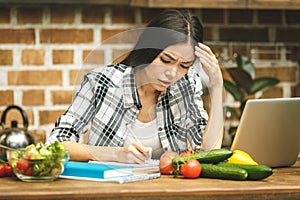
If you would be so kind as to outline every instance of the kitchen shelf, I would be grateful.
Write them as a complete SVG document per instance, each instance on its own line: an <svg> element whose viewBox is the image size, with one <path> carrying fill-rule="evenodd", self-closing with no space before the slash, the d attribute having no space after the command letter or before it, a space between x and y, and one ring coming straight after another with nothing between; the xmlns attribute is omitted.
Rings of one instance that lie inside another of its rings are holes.
<svg viewBox="0 0 300 200"><path fill-rule="evenodd" d="M153 8L236 8L243 9L247 8L247 0L131 0L131 6L135 6Z"/></svg>
<svg viewBox="0 0 300 200"><path fill-rule="evenodd" d="M296 10L300 9L300 0L0 0L0 4L72 4L95 5L106 5L129 6L133 7L156 8L199 8L222 9L277 9Z"/></svg>

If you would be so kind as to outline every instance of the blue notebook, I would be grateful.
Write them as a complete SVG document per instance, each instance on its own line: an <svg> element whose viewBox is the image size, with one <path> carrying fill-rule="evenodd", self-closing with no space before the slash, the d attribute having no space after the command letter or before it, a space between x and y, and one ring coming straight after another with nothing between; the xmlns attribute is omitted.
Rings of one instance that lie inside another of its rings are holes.
<svg viewBox="0 0 300 200"><path fill-rule="evenodd" d="M79 177L92 178L101 178L99 179L114 178L119 177L132 176L133 174L133 168L135 167L125 166L110 165L104 164L95 163L83 162L69 161L65 164L63 173L60 175L65 176Z"/></svg>

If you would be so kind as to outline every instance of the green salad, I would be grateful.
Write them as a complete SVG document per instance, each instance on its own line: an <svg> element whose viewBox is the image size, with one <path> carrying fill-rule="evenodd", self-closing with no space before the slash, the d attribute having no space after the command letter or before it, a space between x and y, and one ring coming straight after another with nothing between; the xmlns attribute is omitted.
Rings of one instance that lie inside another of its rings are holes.
<svg viewBox="0 0 300 200"><path fill-rule="evenodd" d="M28 176L49 176L58 175L62 172L64 161L68 159L69 154L64 149L60 142L56 142L46 147L43 143L39 143L35 145L33 144L26 147L25 150L15 150L11 152L11 165L15 173L19 173Z"/></svg>

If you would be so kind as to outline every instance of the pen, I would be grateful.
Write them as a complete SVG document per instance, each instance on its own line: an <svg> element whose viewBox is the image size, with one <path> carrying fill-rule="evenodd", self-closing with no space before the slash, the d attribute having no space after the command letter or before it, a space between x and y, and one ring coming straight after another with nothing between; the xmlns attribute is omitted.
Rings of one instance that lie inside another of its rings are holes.
<svg viewBox="0 0 300 200"><path fill-rule="evenodd" d="M151 156L152 152L151 149L144 146L143 145L134 133L131 127L129 126L131 125L127 125L127 129L129 132L128 136L129 136L134 140L131 142L135 143L135 146L137 150L143 154L150 159L152 155Z"/></svg>

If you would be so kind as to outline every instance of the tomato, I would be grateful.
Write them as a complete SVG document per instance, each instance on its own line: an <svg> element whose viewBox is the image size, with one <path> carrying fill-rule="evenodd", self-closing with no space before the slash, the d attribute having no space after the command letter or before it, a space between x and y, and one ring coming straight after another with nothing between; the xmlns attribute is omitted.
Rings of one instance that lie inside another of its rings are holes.
<svg viewBox="0 0 300 200"><path fill-rule="evenodd" d="M24 171L24 175L28 176L32 176L33 174L33 169L30 167Z"/></svg>
<svg viewBox="0 0 300 200"><path fill-rule="evenodd" d="M194 154L193 153L193 151L192 150L188 150L183 152L179 155L182 156L186 156Z"/></svg>
<svg viewBox="0 0 300 200"><path fill-rule="evenodd" d="M5 175L5 166L2 164L0 164L0 177L6 176Z"/></svg>
<svg viewBox="0 0 300 200"><path fill-rule="evenodd" d="M173 174L173 173L175 169L172 164L172 159L175 157L179 156L178 153L174 152L165 152L160 158L159 166L160 172L160 173L164 175L168 175Z"/></svg>
<svg viewBox="0 0 300 200"><path fill-rule="evenodd" d="M195 159L191 159L189 160L181 166L180 171L180 173L186 178L194 179L192 178L198 178L200 174L202 169L201 165L198 160Z"/></svg>
<svg viewBox="0 0 300 200"><path fill-rule="evenodd" d="M30 158L32 157L28 154L26 154L24 158L28 160L32 159Z"/></svg>
<svg viewBox="0 0 300 200"><path fill-rule="evenodd" d="M17 161L16 165L19 170L23 170L23 171L27 170L30 166L28 161L24 159L21 159Z"/></svg>
<svg viewBox="0 0 300 200"><path fill-rule="evenodd" d="M4 165L5 167L5 176L12 176L13 173L12 168L10 165Z"/></svg>

